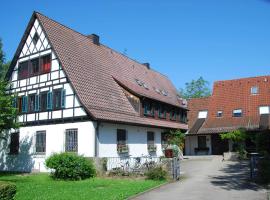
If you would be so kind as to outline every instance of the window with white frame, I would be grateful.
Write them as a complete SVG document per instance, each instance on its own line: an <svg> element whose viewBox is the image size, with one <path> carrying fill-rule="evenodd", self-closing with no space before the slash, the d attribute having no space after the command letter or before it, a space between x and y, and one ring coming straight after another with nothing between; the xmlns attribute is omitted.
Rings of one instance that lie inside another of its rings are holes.
<svg viewBox="0 0 270 200"><path fill-rule="evenodd" d="M223 111L217 111L217 117L222 117L223 113Z"/></svg>
<svg viewBox="0 0 270 200"><path fill-rule="evenodd" d="M208 111L206 110L202 111L199 111L198 116L198 118L207 118Z"/></svg>
<svg viewBox="0 0 270 200"><path fill-rule="evenodd" d="M77 152L78 150L78 129L67 129L65 135L66 136L65 139L65 151L68 152Z"/></svg>
<svg viewBox="0 0 270 200"><path fill-rule="evenodd" d="M269 114L270 113L269 110L269 106L260 106L259 109L259 113L260 115L265 114Z"/></svg>
<svg viewBox="0 0 270 200"><path fill-rule="evenodd" d="M236 109L234 110L233 111L233 117L242 117L242 109Z"/></svg>
<svg viewBox="0 0 270 200"><path fill-rule="evenodd" d="M36 133L35 142L36 140L35 148L35 152L38 153L45 153L46 151L46 131L37 131Z"/></svg>
<svg viewBox="0 0 270 200"><path fill-rule="evenodd" d="M258 86L254 86L252 87L251 88L251 94L258 94L259 93L259 89Z"/></svg>

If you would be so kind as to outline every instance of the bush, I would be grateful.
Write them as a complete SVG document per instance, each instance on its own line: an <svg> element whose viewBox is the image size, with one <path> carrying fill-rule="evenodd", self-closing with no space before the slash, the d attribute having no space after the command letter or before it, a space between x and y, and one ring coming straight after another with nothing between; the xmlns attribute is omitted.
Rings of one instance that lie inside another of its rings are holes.
<svg viewBox="0 0 270 200"><path fill-rule="evenodd" d="M260 160L259 159L258 168L258 182L262 183L263 184L269 184L270 182L270 157L265 157L267 158L264 158Z"/></svg>
<svg viewBox="0 0 270 200"><path fill-rule="evenodd" d="M52 169L52 176L57 179L70 180L80 180L88 178L93 177L96 175L96 171L94 166L92 160L86 158L73 153L61 153L59 154L54 154L47 159L46 159L45 163L48 168Z"/></svg>
<svg viewBox="0 0 270 200"><path fill-rule="evenodd" d="M167 171L165 171L162 167L158 166L160 167L156 167L149 170L146 174L147 179L154 180L166 180L168 173L167 175Z"/></svg>
<svg viewBox="0 0 270 200"><path fill-rule="evenodd" d="M14 197L16 193L16 185L12 183L6 182L2 182L1 180L0 185L0 199L3 200L10 200L14 199Z"/></svg>

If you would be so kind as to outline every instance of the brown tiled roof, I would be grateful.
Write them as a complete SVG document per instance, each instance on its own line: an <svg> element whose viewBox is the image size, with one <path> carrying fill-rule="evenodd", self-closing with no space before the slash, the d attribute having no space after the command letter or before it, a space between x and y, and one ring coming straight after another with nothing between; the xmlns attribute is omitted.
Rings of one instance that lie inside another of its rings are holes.
<svg viewBox="0 0 270 200"><path fill-rule="evenodd" d="M130 104L117 80L121 81L126 87L130 88L140 95L161 101L165 103L181 107L181 103L177 97L177 91L169 79L165 76L129 58L102 44L97 45L92 42L92 39L65 26L39 13L35 12L32 18L38 18L53 48L61 63L61 64L78 96L80 101L84 106L86 110L94 119L108 121L122 122L171 128L180 128L187 129L187 125L171 122L167 122L160 120L156 120L140 117ZM154 87L168 92L168 96L164 96L155 92ZM135 79L142 81L148 86L148 90L136 83Z"/></svg>
<svg viewBox="0 0 270 200"><path fill-rule="evenodd" d="M263 76L259 77L255 77L232 80L222 81L218 81L214 83L214 87L212 96L205 98L198 98L189 100L188 107L190 111L188 114L189 123L189 127L193 126L198 117L198 112L202 110L208 110L208 115L204 123L197 133L198 134L209 134L226 132L234 130L240 128L244 128L248 130L259 130L263 127L269 127L269 118L260 116L259 111L259 106L270 106L270 76ZM233 117L232 113L234 109L242 109L243 115L242 117ZM251 94L251 87L258 86L259 94ZM217 111L223 111L222 117L217 117ZM190 132L191 135L195 133Z"/></svg>

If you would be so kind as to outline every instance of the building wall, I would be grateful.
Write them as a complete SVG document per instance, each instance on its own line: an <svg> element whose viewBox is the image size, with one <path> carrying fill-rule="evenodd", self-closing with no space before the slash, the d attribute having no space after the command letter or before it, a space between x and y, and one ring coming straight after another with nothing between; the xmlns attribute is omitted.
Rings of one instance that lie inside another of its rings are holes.
<svg viewBox="0 0 270 200"><path fill-rule="evenodd" d="M161 146L161 135L162 129L154 128L148 128L136 126L124 125L118 124L102 123L100 124L99 133L99 145L98 149L99 153L99 157L114 157L123 156L125 155L118 154L117 151L117 129L125 129L127 132L127 143L129 147L129 155L133 157L135 157L145 155L149 155L149 153L147 149L147 131L153 131L155 134L155 143L157 147L157 149L156 153L150 155L155 156L159 156L163 155L162 149Z"/></svg>
<svg viewBox="0 0 270 200"><path fill-rule="evenodd" d="M78 129L78 154L83 155L87 157L93 157L95 154L95 129L96 123L91 121L86 122L81 122L60 124L48 125L35 126L23 127L20 128L20 146L18 155L8 155L9 150L8 146L10 141L2 144L3 149L1 149L0 158L0 170L17 171L47 171L44 164L46 158L54 153L65 152L65 129ZM35 133L38 131L46 131L46 154L35 154Z"/></svg>
<svg viewBox="0 0 270 200"><path fill-rule="evenodd" d="M198 153L196 154L195 152L195 148L199 147L198 146L198 136L194 135L190 136L187 136L185 142L185 153L186 155L202 155L202 153ZM209 149L208 155L211 155L212 153L212 152L211 135L206 135L206 145Z"/></svg>

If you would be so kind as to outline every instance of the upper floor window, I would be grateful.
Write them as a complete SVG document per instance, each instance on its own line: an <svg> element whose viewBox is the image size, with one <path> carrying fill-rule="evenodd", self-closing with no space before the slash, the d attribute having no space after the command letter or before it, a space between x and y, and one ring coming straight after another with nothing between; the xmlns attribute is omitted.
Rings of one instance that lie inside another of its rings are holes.
<svg viewBox="0 0 270 200"><path fill-rule="evenodd" d="M236 109L234 110L233 111L233 117L242 117L242 109Z"/></svg>
<svg viewBox="0 0 270 200"><path fill-rule="evenodd" d="M144 106L143 104L144 108L144 115L149 116L154 116L154 108L153 103L148 102L144 102Z"/></svg>
<svg viewBox="0 0 270 200"><path fill-rule="evenodd" d="M160 105L159 108L159 118L166 118L166 112L167 114L166 107L164 105Z"/></svg>
<svg viewBox="0 0 270 200"><path fill-rule="evenodd" d="M180 115L179 113L180 117L180 122L186 123L187 121L187 111L182 109L180 111Z"/></svg>
<svg viewBox="0 0 270 200"><path fill-rule="evenodd" d="M251 94L258 94L259 93L259 89L258 86L254 86L252 87L251 88Z"/></svg>
<svg viewBox="0 0 270 200"><path fill-rule="evenodd" d="M47 73L49 73L51 69L51 54L47 55L46 55L39 58L32 59L32 60L19 63L18 72L18 77L19 79L23 79L40 74Z"/></svg>
<svg viewBox="0 0 270 200"><path fill-rule="evenodd" d="M18 77L19 79L23 79L28 77L28 61L24 61L26 62L19 63L18 72Z"/></svg>
<svg viewBox="0 0 270 200"><path fill-rule="evenodd" d="M269 106L260 106L259 109L259 113L260 115L265 114L269 114L270 113L269 110Z"/></svg>
<svg viewBox="0 0 270 200"><path fill-rule="evenodd" d="M217 111L217 117L222 117L223 115L223 111Z"/></svg>
<svg viewBox="0 0 270 200"><path fill-rule="evenodd" d="M198 118L207 118L208 111L206 110L202 111L199 111L198 116Z"/></svg>
<svg viewBox="0 0 270 200"><path fill-rule="evenodd" d="M36 45L39 39L39 36L37 32L34 34L33 41L33 43Z"/></svg>
<svg viewBox="0 0 270 200"><path fill-rule="evenodd" d="M170 120L171 120L175 121L177 116L176 112L174 111L176 110L171 110L170 115Z"/></svg>

